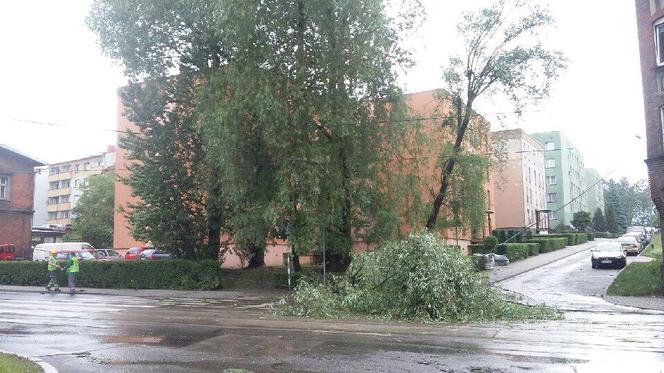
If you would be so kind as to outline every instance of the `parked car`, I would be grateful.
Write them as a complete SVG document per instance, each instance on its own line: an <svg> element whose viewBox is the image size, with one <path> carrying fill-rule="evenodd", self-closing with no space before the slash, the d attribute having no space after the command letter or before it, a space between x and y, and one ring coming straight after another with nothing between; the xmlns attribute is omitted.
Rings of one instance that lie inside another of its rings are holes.
<svg viewBox="0 0 664 373"><path fill-rule="evenodd" d="M622 247L626 252L628 254L638 255L640 251L641 247L641 243L637 239L635 236L622 236L617 239L617 241Z"/></svg>
<svg viewBox="0 0 664 373"><path fill-rule="evenodd" d="M113 250L107 249L96 249L94 253L94 254L97 259L97 260L108 261L122 260L123 259L121 255L117 252Z"/></svg>
<svg viewBox="0 0 664 373"><path fill-rule="evenodd" d="M161 250L155 249L149 249L142 252L141 251L140 256L139 255L140 260L162 260L171 259L171 255Z"/></svg>
<svg viewBox="0 0 664 373"><path fill-rule="evenodd" d="M39 244L34 248L33 253L33 261L42 261L47 260L50 254L51 250L55 250L57 253L62 252L85 251L91 254L94 253L95 249L93 246L86 242L68 242L66 243L49 243Z"/></svg>
<svg viewBox="0 0 664 373"><path fill-rule="evenodd" d="M591 263L593 269L603 266L613 266L623 269L626 265L626 259L627 253L621 243L617 242L604 242L599 244L592 250Z"/></svg>
<svg viewBox="0 0 664 373"><path fill-rule="evenodd" d="M90 251L84 250L79 250L73 249L75 250L65 250L59 251L56 255L56 259L63 262L69 259L72 255L76 255L80 261L95 261L96 259L94 255Z"/></svg>
<svg viewBox="0 0 664 373"><path fill-rule="evenodd" d="M0 261L5 261L14 260L16 259L15 246L16 245L10 244L2 244L4 245L0 245Z"/></svg>
<svg viewBox="0 0 664 373"><path fill-rule="evenodd" d="M128 250L125 255L124 260L139 260L140 254L144 251L149 249L153 249L152 247L144 246L136 246L138 247L133 247Z"/></svg>

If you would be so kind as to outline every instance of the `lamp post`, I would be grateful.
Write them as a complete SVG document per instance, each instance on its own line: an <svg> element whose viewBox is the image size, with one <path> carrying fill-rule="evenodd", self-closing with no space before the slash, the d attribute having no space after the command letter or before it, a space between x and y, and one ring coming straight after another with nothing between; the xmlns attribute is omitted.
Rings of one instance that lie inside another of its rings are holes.
<svg viewBox="0 0 664 373"><path fill-rule="evenodd" d="M487 209L485 212L487 216L488 228L488 235L491 235L492 233L492 222L491 215L494 214L494 211Z"/></svg>

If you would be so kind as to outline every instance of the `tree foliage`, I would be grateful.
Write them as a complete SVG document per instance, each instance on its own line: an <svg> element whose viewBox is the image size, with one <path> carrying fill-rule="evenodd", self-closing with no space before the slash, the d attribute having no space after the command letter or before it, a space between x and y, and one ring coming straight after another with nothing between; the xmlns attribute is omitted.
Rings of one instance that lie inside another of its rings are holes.
<svg viewBox="0 0 664 373"><path fill-rule="evenodd" d="M113 242L114 198L115 177L115 173L108 173L100 175L94 175L87 178L81 188L82 194L73 210L72 229L68 235L67 239L87 242L96 248L113 248Z"/></svg>
<svg viewBox="0 0 664 373"><path fill-rule="evenodd" d="M399 152L397 144L406 128L402 93L397 84L397 68L409 65L408 53L399 46L405 31L418 19L418 0L402 3L403 12L393 16L384 0L341 1L279 0L249 1L239 0L154 2L142 0L95 0L89 23L98 34L103 50L122 62L130 78L146 80L130 86L123 97L131 120L137 124L139 135L129 134L123 142L135 163L126 181L141 200L127 212L134 236L149 240L185 257L195 256L189 247L199 248L214 241L211 232L222 229L233 237L235 252L260 266L266 241L275 227L288 220L288 241L298 255L324 248L344 267L348 262L352 241L385 239L398 231L398 222L386 187L391 159Z"/></svg>
<svg viewBox="0 0 664 373"><path fill-rule="evenodd" d="M650 190L647 181L641 180L631 184L625 177L618 181L610 180L606 185L604 193L607 225L610 231L618 233L624 232L627 227L631 225L651 226L656 224L657 218L657 213L650 196ZM613 221L609 222L609 210L613 215L612 220L615 219L615 227Z"/></svg>
<svg viewBox="0 0 664 373"><path fill-rule="evenodd" d="M449 125L454 130L455 136L453 154L445 160L441 168L440 186L427 221L427 228L431 229L436 225L440 208L448 198L453 173L463 149L466 133L472 125L474 113L473 108L476 100L481 97L503 95L513 102L518 114L527 102L535 102L548 96L551 84L565 66L565 60L560 52L548 50L541 45L541 32L554 22L546 9L529 0L497 0L492 6L478 11L465 13L463 21L458 25L458 30L464 41L465 53L462 57L452 57L443 75L449 94L445 99L451 103L452 111L443 122L443 127Z"/></svg>
<svg viewBox="0 0 664 373"><path fill-rule="evenodd" d="M604 232L607 230L606 225L606 221L604 215L604 214L601 209L601 208L598 207L595 211L593 215L592 221L592 225L595 230L599 232Z"/></svg>
<svg viewBox="0 0 664 373"><path fill-rule="evenodd" d="M591 226L592 223L591 214L585 211L578 211L580 212L575 212L573 215L572 225L576 228L581 231L584 231L586 228Z"/></svg>

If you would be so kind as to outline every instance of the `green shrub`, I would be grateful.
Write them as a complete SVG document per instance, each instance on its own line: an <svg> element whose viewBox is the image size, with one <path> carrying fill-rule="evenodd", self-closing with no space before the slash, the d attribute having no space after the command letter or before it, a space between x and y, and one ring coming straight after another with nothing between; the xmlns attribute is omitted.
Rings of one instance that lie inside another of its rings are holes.
<svg viewBox="0 0 664 373"><path fill-rule="evenodd" d="M565 238L567 241L567 246L572 246L576 245L576 237L574 233L555 233L557 234L539 235L534 236L537 238Z"/></svg>
<svg viewBox="0 0 664 373"><path fill-rule="evenodd" d="M77 283L79 287L106 288L165 289L187 289L212 290L221 288L221 272L218 262L213 260L193 261L176 259L157 261L111 261L81 262ZM0 284L5 285L34 286L44 286L48 283L47 262L18 261L16 262L0 262ZM66 285L66 274L62 271L58 271L58 280L61 285Z"/></svg>
<svg viewBox="0 0 664 373"><path fill-rule="evenodd" d="M529 253L529 245L525 243L508 243L504 244L505 249L505 253L504 253L511 262L517 261L528 257Z"/></svg>
<svg viewBox="0 0 664 373"><path fill-rule="evenodd" d="M498 244L498 240L496 237L489 235L491 236L487 236L483 239L482 243L485 249L485 253L494 252Z"/></svg>
<svg viewBox="0 0 664 373"><path fill-rule="evenodd" d="M485 275L475 272L472 259L446 246L438 236L429 233L411 234L407 240L389 241L373 251L356 254L345 274L329 277L326 285L306 278L301 279L296 291L282 309L285 314L310 317L372 316L387 319L443 321L471 321L507 319L560 318L559 314L550 308L542 307L530 307L519 304L489 285Z"/></svg>
<svg viewBox="0 0 664 373"><path fill-rule="evenodd" d="M526 239L532 239L534 237L534 233L532 229L528 229L526 235Z"/></svg>
<svg viewBox="0 0 664 373"><path fill-rule="evenodd" d="M587 237L588 241L594 241L595 237L595 234L593 233L587 233Z"/></svg>
<svg viewBox="0 0 664 373"><path fill-rule="evenodd" d="M478 254L483 254L487 253L485 249L485 246L481 244L476 244L478 245L470 244L472 245L468 245L468 247L469 255Z"/></svg>
<svg viewBox="0 0 664 373"><path fill-rule="evenodd" d="M569 241L568 238L564 237L553 237L552 239L551 237L552 243L552 249L554 250L558 250L564 248L568 245Z"/></svg>
<svg viewBox="0 0 664 373"><path fill-rule="evenodd" d="M534 239L525 240L525 243L534 244L538 244L539 248L538 253L544 253L552 251L553 244L552 242L554 241L545 239L533 238Z"/></svg>
<svg viewBox="0 0 664 373"><path fill-rule="evenodd" d="M577 245L585 243L588 241L588 235L585 233L576 233L575 236L575 241Z"/></svg>
<svg viewBox="0 0 664 373"><path fill-rule="evenodd" d="M538 255L540 250L540 246L539 243L535 243L527 242L527 240L523 243L527 245L528 245L528 254L529 256L533 256Z"/></svg>
<svg viewBox="0 0 664 373"><path fill-rule="evenodd" d="M473 266L474 267L476 271L481 271L485 269L486 259L487 258L483 255L475 255L470 258L472 258Z"/></svg>

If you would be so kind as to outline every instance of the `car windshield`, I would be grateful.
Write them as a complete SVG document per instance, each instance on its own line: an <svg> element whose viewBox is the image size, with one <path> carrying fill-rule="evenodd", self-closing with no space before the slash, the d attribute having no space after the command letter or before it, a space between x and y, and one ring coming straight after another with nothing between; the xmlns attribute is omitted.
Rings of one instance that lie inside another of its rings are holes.
<svg viewBox="0 0 664 373"><path fill-rule="evenodd" d="M149 250L145 250L140 254L143 254L147 256L148 255L154 254L153 253L157 250L150 249Z"/></svg>
<svg viewBox="0 0 664 373"><path fill-rule="evenodd" d="M93 255L89 252L86 251L82 252L77 252L76 254L80 259L87 260L91 260L95 259L94 255Z"/></svg>
<svg viewBox="0 0 664 373"><path fill-rule="evenodd" d="M607 252L622 251L622 249L620 245L616 244L602 244L597 246L596 251L603 252Z"/></svg>
<svg viewBox="0 0 664 373"><path fill-rule="evenodd" d="M114 251L108 251L108 256L115 257L120 257L120 254Z"/></svg>

